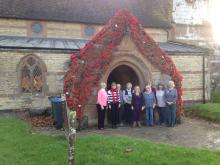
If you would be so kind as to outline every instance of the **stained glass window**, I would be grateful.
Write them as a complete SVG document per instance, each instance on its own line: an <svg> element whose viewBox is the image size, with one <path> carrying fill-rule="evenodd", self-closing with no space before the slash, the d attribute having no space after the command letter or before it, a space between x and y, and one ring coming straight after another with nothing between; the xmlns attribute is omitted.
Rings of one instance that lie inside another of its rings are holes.
<svg viewBox="0 0 220 165"><path fill-rule="evenodd" d="M22 92L25 93L41 93L43 92L44 82L45 82L44 73L42 67L41 61L39 61L36 57L32 56L28 56L28 57L23 59L21 67L21 84Z"/></svg>

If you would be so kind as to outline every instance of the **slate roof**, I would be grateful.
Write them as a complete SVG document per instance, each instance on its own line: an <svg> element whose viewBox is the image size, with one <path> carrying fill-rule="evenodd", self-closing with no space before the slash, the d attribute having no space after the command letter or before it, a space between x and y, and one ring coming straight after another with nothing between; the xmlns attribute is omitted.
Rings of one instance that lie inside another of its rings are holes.
<svg viewBox="0 0 220 165"><path fill-rule="evenodd" d="M169 28L171 27L171 23L167 18L169 6L168 3L169 0L0 0L0 17L5 18L14 18L25 19L44 20L59 21L76 22L96 24L106 24L107 21L114 16L115 12L123 8L127 7L141 22L143 26L148 27Z"/></svg>
<svg viewBox="0 0 220 165"><path fill-rule="evenodd" d="M48 38L44 38L28 37L8 36L0 36L0 48L15 49L28 49L47 50L51 50L72 51L78 51L79 49L84 47L84 45L90 40L80 39L68 39ZM166 52L171 54L178 53L189 53L202 54L207 55L208 50L198 47L179 43L171 42L162 42L160 43L159 44L160 48Z"/></svg>
<svg viewBox="0 0 220 165"><path fill-rule="evenodd" d="M208 53L209 51L209 49L200 47L198 46L191 45L175 42L167 41L169 42L160 42L159 44L160 48L168 53L195 53L199 53L203 54L204 53ZM209 54L204 54L207 55Z"/></svg>

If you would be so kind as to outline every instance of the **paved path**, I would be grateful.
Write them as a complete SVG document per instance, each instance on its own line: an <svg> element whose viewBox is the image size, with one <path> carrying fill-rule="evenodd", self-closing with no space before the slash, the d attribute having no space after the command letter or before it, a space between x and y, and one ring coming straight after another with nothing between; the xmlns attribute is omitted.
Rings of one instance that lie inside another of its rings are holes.
<svg viewBox="0 0 220 165"><path fill-rule="evenodd" d="M98 130L95 128L91 128L78 132L77 135L79 137L93 134L106 135L122 136L126 136L145 139L157 142L164 143L174 144L182 146L201 148L220 149L220 125L201 120L195 119L185 118L184 123L173 128L162 126L146 127L144 126L140 128L118 127L120 128L114 129L108 128L102 131ZM38 128L35 128L34 131L39 132L48 132ZM64 133L55 130L50 133L57 133L62 134ZM49 132L52 129L48 129Z"/></svg>

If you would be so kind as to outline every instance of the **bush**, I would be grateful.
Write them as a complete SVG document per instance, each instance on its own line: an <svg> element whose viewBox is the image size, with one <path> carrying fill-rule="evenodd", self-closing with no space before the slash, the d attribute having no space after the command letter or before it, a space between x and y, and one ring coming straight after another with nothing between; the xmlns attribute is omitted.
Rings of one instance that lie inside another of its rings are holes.
<svg viewBox="0 0 220 165"><path fill-rule="evenodd" d="M211 101L215 103L220 103L220 92L213 92L211 95Z"/></svg>
<svg viewBox="0 0 220 165"><path fill-rule="evenodd" d="M191 107L190 111L192 116L198 117L211 121L219 122L220 124L220 103L209 103L205 104L199 104Z"/></svg>

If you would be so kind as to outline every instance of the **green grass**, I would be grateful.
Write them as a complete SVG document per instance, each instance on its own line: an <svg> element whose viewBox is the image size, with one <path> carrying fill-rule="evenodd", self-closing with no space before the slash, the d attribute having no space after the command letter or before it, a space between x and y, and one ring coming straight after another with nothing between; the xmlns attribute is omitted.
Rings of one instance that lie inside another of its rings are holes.
<svg viewBox="0 0 220 165"><path fill-rule="evenodd" d="M220 161L220 151L214 151L194 149L154 143L144 140L130 138L126 137L106 136L91 135L78 138L77 140L76 151L76 165L149 165L219 165ZM66 142L64 138L47 136L43 135L31 134L31 130L30 126L22 121L14 119L0 119L0 165L65 165L67 156L66 147ZM126 148L131 148L132 152L126 152Z"/></svg>
<svg viewBox="0 0 220 165"><path fill-rule="evenodd" d="M192 109L190 110L192 115L198 117L208 120L216 122L219 122L220 124L220 103L209 103L205 104L202 104L196 105L190 108Z"/></svg>
<svg viewBox="0 0 220 165"><path fill-rule="evenodd" d="M65 164L66 152L66 143L65 138L59 137L54 137L42 135L35 134L31 134L31 126L22 121L17 119L0 119L0 165L56 165L60 165Z"/></svg>
<svg viewBox="0 0 220 165"><path fill-rule="evenodd" d="M211 95L211 101L215 103L220 103L220 92L213 92Z"/></svg>

